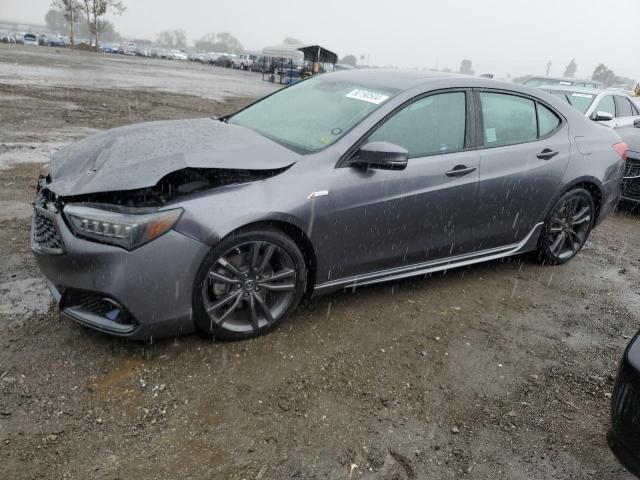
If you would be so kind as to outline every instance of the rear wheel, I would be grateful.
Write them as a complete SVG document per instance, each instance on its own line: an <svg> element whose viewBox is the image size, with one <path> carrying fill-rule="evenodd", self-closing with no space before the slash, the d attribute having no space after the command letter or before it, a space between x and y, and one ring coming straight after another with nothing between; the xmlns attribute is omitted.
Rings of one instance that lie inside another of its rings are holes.
<svg viewBox="0 0 640 480"><path fill-rule="evenodd" d="M549 213L546 220L538 242L538 258L544 263L557 265L566 263L582 249L589 235L595 219L595 206L591 195L586 189L576 188L566 193L558 200Z"/></svg>
<svg viewBox="0 0 640 480"><path fill-rule="evenodd" d="M304 292L306 280L306 271L304 259L297 245L281 231L273 229L262 231L255 230L242 232L231 236L212 249L199 270L194 289L194 309L198 327L218 338L229 339L251 338L262 334L279 325L298 304Z"/></svg>

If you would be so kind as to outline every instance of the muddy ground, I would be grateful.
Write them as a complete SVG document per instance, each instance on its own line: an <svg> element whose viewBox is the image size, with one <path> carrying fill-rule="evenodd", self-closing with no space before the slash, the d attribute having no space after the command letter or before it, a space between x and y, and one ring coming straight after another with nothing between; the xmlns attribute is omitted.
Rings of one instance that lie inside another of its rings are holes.
<svg viewBox="0 0 640 480"><path fill-rule="evenodd" d="M604 437L608 424L609 395L622 349L639 326L640 215L620 211L595 231L583 253L564 267L542 267L524 256L437 275L339 293L317 299L299 309L286 325L264 338L240 342L215 342L200 334L146 345L114 339L59 319L29 252L29 206L36 176L50 153L63 144L101 129L142 120L227 113L248 101L247 95L219 98L215 77L196 89L210 92L198 97L152 89L101 85L96 92L64 82L33 81L31 86L0 82L0 478L23 479L435 479L630 479L608 451ZM51 50L1 47L0 72L11 62L13 72L32 71L52 55ZM75 53L62 51L55 56L61 70L77 64ZM104 59L93 56L84 74L99 70ZM134 59L117 59L144 73L144 64Z"/></svg>

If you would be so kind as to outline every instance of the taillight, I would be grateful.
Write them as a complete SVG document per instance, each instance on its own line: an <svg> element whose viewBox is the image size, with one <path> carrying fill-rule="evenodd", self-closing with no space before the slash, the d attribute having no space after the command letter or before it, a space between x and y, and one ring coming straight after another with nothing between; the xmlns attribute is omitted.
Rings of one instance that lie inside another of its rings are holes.
<svg viewBox="0 0 640 480"><path fill-rule="evenodd" d="M613 149L619 154L623 161L627 161L628 146L625 142L621 142L613 145Z"/></svg>

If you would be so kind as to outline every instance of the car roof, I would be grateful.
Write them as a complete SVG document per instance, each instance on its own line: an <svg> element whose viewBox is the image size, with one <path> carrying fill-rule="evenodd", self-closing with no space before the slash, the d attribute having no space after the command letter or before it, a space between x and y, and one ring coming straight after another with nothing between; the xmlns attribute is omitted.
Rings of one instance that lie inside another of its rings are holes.
<svg viewBox="0 0 640 480"><path fill-rule="evenodd" d="M604 91L606 90L597 88L589 87L568 86L560 85L544 85L537 88L548 91L552 90L555 91L560 91L582 93L596 95L606 92Z"/></svg>
<svg viewBox="0 0 640 480"><path fill-rule="evenodd" d="M601 82L594 80L586 79L582 79L563 77L558 77L536 76L531 76L527 81L534 79L543 79L561 82L582 83L602 84Z"/></svg>
<svg viewBox="0 0 640 480"><path fill-rule="evenodd" d="M341 70L325 74L336 78L340 78L351 82L399 91L405 91L420 88L427 90L431 87L435 89L446 88L475 88L502 89L534 96L540 96L541 89L519 84L480 77L471 76L453 73L395 69L364 69L357 68L349 70Z"/></svg>

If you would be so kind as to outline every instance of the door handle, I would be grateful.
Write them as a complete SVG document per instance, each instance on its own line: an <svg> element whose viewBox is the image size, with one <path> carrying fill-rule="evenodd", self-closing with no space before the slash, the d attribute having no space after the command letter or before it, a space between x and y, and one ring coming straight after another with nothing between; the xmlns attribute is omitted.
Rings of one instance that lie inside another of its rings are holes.
<svg viewBox="0 0 640 480"><path fill-rule="evenodd" d="M451 170L445 173L446 176L451 177L458 177L466 175L475 171L477 167L468 167L464 165L457 165Z"/></svg>
<svg viewBox="0 0 640 480"><path fill-rule="evenodd" d="M559 154L559 152L551 150L552 149L546 148L537 154L537 158L544 160L549 160Z"/></svg>

